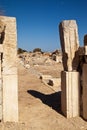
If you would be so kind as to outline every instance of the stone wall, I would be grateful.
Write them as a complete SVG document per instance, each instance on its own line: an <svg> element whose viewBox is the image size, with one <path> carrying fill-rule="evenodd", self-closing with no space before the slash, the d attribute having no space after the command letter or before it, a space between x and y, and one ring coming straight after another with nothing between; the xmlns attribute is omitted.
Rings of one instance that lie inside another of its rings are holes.
<svg viewBox="0 0 87 130"><path fill-rule="evenodd" d="M17 56L17 36L16 19L14 17L10 17L0 16L0 22L1 20L5 28L3 34L3 43L1 44L0 45L2 49L2 52L0 52L2 56L1 61L2 62L1 65L1 76L2 82L1 80L2 88L2 118L1 120L5 121L3 122L9 121L13 121L17 122L18 120L18 90L17 86L18 88L17 77L17 60L16 62Z"/></svg>

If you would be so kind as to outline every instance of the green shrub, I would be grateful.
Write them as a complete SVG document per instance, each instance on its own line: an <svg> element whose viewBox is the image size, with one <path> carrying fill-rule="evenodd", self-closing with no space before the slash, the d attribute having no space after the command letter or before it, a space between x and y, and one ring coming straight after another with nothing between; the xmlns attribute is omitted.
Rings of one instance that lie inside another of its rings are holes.
<svg viewBox="0 0 87 130"><path fill-rule="evenodd" d="M18 48L17 53L19 54L24 52L28 52L27 51L20 48Z"/></svg>
<svg viewBox="0 0 87 130"><path fill-rule="evenodd" d="M40 48L36 48L32 51L35 52L42 52Z"/></svg>

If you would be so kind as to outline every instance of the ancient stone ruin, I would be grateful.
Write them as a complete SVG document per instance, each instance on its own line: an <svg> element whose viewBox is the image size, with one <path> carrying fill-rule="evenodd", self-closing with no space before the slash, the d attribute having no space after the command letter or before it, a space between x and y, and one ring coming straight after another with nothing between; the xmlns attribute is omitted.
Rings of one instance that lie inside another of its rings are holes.
<svg viewBox="0 0 87 130"><path fill-rule="evenodd" d="M66 20L62 22L59 24L60 37L62 52L62 58L64 70L61 73L61 88L62 92L61 97L61 106L63 114L68 118L79 116L81 115L86 121L87 119L87 78L86 80L87 74L87 35L84 36L84 47L80 47L79 43L78 30L77 25L75 20ZM17 42L16 23L16 19L11 17L0 16L0 121L4 121L4 122L8 121L13 122L18 122L18 91L17 72L17 60L16 62L17 56Z"/></svg>
<svg viewBox="0 0 87 130"><path fill-rule="evenodd" d="M16 24L16 19L11 17L0 16L0 120L5 122L7 121L14 122L18 122L18 90L17 85L18 87L17 78L17 61L16 63L17 55L17 41Z"/></svg>
<svg viewBox="0 0 87 130"><path fill-rule="evenodd" d="M79 116L81 115L86 121L87 119L87 35L84 36L84 47L80 47L79 42L78 32L78 28L75 20L66 20L62 22L61 22L59 26L60 37L62 52L62 59L63 63L64 71L61 72L61 88L62 92L61 97L61 108L64 115L68 118Z"/></svg>

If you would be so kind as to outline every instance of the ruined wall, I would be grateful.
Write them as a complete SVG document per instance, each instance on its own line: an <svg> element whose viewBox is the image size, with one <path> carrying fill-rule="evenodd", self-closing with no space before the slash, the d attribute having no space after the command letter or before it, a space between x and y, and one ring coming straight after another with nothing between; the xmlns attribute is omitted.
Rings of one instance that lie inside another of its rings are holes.
<svg viewBox="0 0 87 130"><path fill-rule="evenodd" d="M16 121L17 123L18 119L18 90L17 85L18 87L17 78L17 60L16 62L17 58L17 36L16 23L16 19L12 17L10 17L0 16L0 21L2 21L2 24L3 22L5 29L4 27L3 37L3 41L0 45L1 49L2 47L2 51L1 53L2 57L0 58L2 58L1 63L2 61L1 67L2 65L1 69L2 68L1 70L2 86L2 116L3 121Z"/></svg>

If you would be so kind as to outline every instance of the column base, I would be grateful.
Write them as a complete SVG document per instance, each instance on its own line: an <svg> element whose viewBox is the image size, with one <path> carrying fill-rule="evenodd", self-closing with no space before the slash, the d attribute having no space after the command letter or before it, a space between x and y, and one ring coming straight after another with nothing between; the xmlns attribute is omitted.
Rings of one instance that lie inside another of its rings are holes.
<svg viewBox="0 0 87 130"><path fill-rule="evenodd" d="M79 88L80 84L79 78L80 80L79 76L79 72L72 72L62 71L61 74L61 82L62 80L61 85L61 91L62 89L61 98L61 108L64 115L65 116L68 118L70 118L75 117L80 115L80 110L79 95L79 90L80 92Z"/></svg>

